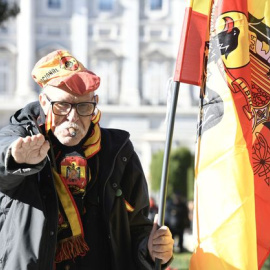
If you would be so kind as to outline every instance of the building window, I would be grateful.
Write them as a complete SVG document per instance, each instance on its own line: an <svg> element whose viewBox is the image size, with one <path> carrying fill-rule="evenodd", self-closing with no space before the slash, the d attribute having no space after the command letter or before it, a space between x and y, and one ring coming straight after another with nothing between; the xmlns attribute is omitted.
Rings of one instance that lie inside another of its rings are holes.
<svg viewBox="0 0 270 270"><path fill-rule="evenodd" d="M8 81L9 75L9 62L5 59L0 59L0 95L4 95L8 94L9 90L9 79Z"/></svg>
<svg viewBox="0 0 270 270"><path fill-rule="evenodd" d="M1 69L0 71L0 95L4 95L5 93L5 91L7 83L7 75L5 71L4 73Z"/></svg>
<svg viewBox="0 0 270 270"><path fill-rule="evenodd" d="M166 89L168 81L171 76L171 71L172 65L170 61L165 59L155 58L147 59L142 62L142 73L143 71L142 80L142 103L148 105L165 105L167 100L167 89Z"/></svg>
<svg viewBox="0 0 270 270"><path fill-rule="evenodd" d="M161 10L162 8L162 0L150 0L150 9L153 10Z"/></svg>
<svg viewBox="0 0 270 270"><path fill-rule="evenodd" d="M0 27L0 33L4 34L8 34L8 28L6 26L2 25Z"/></svg>
<svg viewBox="0 0 270 270"><path fill-rule="evenodd" d="M56 27L48 27L47 32L48 35L51 36L58 36L58 38L61 34L61 29Z"/></svg>
<svg viewBox="0 0 270 270"><path fill-rule="evenodd" d="M115 54L108 50L101 50L95 54L95 57L91 57L90 65L90 70L92 70L101 78L101 82L98 93L99 97L99 104L119 104L120 94L120 72L121 74L120 67L120 61Z"/></svg>
<svg viewBox="0 0 270 270"><path fill-rule="evenodd" d="M115 0L99 0L99 10L104 11L111 11L113 8L113 1Z"/></svg>
<svg viewBox="0 0 270 270"><path fill-rule="evenodd" d="M145 5L144 12L145 10L145 15L150 18L159 18L167 16L169 16L169 5L171 5L171 1L169 0L145 0Z"/></svg>
<svg viewBox="0 0 270 270"><path fill-rule="evenodd" d="M38 8L38 12L37 16L41 15L42 16L46 15L49 17L54 16L58 16L61 18L67 14L69 8L70 11L70 1L68 0L42 0L42 2L41 0L42 6L39 10Z"/></svg>
<svg viewBox="0 0 270 270"><path fill-rule="evenodd" d="M100 103L103 104L118 104L119 102L119 80L118 73L117 68L118 70L118 65L117 61L112 60L108 60L102 59L104 60L100 60L97 69L100 70L101 84L99 93L100 99Z"/></svg>
<svg viewBox="0 0 270 270"><path fill-rule="evenodd" d="M51 9L61 9L61 0L48 0L48 8Z"/></svg>

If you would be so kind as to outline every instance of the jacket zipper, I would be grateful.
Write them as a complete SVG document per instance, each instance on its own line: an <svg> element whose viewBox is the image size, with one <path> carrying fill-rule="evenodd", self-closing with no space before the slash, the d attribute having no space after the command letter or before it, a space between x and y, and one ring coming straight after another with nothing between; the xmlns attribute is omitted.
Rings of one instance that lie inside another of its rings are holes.
<svg viewBox="0 0 270 270"><path fill-rule="evenodd" d="M109 179L110 178L113 171L114 166L117 158L119 154L126 144L128 142L129 138L128 137L119 149L114 158L111 168L110 172L105 182L104 181L103 193L102 198L103 196L103 205L105 205L105 191L107 183ZM103 206L103 211L106 211L105 210L105 209ZM105 212L104 212L104 216L105 216Z"/></svg>
<svg viewBox="0 0 270 270"><path fill-rule="evenodd" d="M116 162L116 160L121 151L127 143L129 139L128 137L123 143L121 147L120 147L113 160L113 162L111 168L111 169L105 182L104 183L102 198L103 202L103 214L105 217L105 206L104 208L105 202L105 192L107 184L113 172L114 167ZM109 239L110 250L112 251L111 233L110 226L110 222L107 222L106 228L107 226L107 231ZM115 269L115 267L116 266L112 265L113 269ZM112 259L111 262L112 264Z"/></svg>

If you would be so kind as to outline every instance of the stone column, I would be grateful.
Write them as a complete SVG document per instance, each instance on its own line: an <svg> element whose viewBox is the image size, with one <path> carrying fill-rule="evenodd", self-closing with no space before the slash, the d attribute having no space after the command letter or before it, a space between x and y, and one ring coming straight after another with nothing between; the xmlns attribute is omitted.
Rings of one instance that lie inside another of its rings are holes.
<svg viewBox="0 0 270 270"><path fill-rule="evenodd" d="M139 46L139 0L129 0L127 1L122 1L123 9L123 22L122 26L123 44L122 46L123 50L123 61L122 84L120 100L120 103L124 105L138 105L139 103Z"/></svg>
<svg viewBox="0 0 270 270"><path fill-rule="evenodd" d="M31 0L24 1L22 0L20 2L20 12L17 16L17 47L18 51L17 62L17 71L16 94L16 99L25 101L32 100L36 98L36 94L34 90L34 82L31 76L31 72L34 66L35 62L35 57L36 53L35 46L35 17L34 19L35 2L37 1Z"/></svg>
<svg viewBox="0 0 270 270"><path fill-rule="evenodd" d="M88 12L87 1L85 0L73 0L73 13L71 23L71 52L83 65L87 67L88 61Z"/></svg>

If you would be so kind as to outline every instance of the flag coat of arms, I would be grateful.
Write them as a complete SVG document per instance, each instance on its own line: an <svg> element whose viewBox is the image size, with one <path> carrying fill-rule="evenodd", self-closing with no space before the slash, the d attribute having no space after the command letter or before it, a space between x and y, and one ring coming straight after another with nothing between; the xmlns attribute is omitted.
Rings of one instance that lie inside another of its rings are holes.
<svg viewBox="0 0 270 270"><path fill-rule="evenodd" d="M192 42L190 31L194 31L190 25L197 25L194 21L184 22L184 29L177 62L175 80L200 85L201 89L201 97L199 118L198 123L195 164L195 204L193 229L195 238L195 249L190 262L190 270L220 270L224 269L235 270L246 270L261 269L270 252L270 120L269 112L270 96L270 2L266 0L192 0L188 8L190 14L195 8L197 13L201 13L206 24L199 32L199 42ZM200 71L196 73L185 75L187 68L185 63L191 63L200 67ZM202 41L204 41L203 51L197 59L191 56L194 49L198 55L198 50L202 51ZM197 16L186 16L186 20L196 20Z"/></svg>

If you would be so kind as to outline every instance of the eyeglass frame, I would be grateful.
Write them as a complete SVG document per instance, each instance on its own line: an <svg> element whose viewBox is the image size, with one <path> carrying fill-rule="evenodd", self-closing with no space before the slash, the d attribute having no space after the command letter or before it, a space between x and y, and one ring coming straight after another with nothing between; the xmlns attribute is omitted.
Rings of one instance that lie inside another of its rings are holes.
<svg viewBox="0 0 270 270"><path fill-rule="evenodd" d="M56 115L60 116L64 116L68 115L71 111L74 106L76 110L76 111L79 116L86 117L93 115L97 104L97 102L83 102L75 103L71 103L64 101L53 101L45 94L44 94L47 99L50 103L52 107L52 112ZM55 113L53 108L55 103L65 103L70 105L71 106L69 111L65 114L59 114ZM83 104L84 103L90 104L94 105L93 112L90 114L85 115L81 115L78 111L78 110L77 106L81 104ZM96 97L95 95L94 98Z"/></svg>

